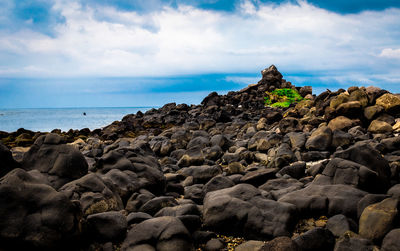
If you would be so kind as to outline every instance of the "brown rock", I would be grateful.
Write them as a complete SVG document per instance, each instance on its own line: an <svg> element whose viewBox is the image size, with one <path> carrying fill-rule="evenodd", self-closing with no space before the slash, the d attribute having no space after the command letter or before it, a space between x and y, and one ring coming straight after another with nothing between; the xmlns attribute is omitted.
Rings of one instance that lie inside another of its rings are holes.
<svg viewBox="0 0 400 251"><path fill-rule="evenodd" d="M385 235L387 233L391 230L393 226L393 222L398 212L397 208L398 200L392 198L388 198L379 203L373 204L365 208L360 218L359 223L359 234L364 237L368 239L374 240L378 240L382 239Z"/></svg>
<svg viewBox="0 0 400 251"><path fill-rule="evenodd" d="M376 104L382 106L388 112L392 113L396 113L400 111L400 98L397 96L393 94L388 93L383 95L376 100Z"/></svg>
<svg viewBox="0 0 400 251"><path fill-rule="evenodd" d="M337 130L343 130L348 129L357 125L361 123L360 122L359 120L352 120L344 116L340 116L333 119L329 122L328 127L331 128L332 131Z"/></svg>
<svg viewBox="0 0 400 251"><path fill-rule="evenodd" d="M393 130L392 126L386 122L378 120L373 120L368 128L368 131L374 133L385 133L392 132Z"/></svg>

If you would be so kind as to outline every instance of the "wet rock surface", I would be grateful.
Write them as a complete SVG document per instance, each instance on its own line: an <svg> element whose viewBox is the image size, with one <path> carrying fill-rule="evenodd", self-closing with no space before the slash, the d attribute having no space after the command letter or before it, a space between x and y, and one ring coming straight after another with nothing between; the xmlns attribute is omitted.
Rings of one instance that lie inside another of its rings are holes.
<svg viewBox="0 0 400 251"><path fill-rule="evenodd" d="M328 90L318 95L312 95L312 87L296 87L286 81L276 68L272 66L262 71L262 79L256 84L222 95L211 93L198 105L168 103L161 108L128 115L104 128L91 131L87 129L41 133L21 129L12 133L0 132L0 250L197 250L351 250L398 250L399 246L400 150L400 96L375 87L352 87L334 92ZM265 92L281 88L296 89L306 99L286 108L264 107Z"/></svg>

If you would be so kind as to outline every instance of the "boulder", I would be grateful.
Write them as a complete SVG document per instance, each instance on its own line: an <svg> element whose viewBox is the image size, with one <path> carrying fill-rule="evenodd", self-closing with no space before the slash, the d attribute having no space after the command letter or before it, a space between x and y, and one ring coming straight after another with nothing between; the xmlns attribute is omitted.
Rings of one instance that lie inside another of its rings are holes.
<svg viewBox="0 0 400 251"><path fill-rule="evenodd" d="M78 222L80 218L79 208L63 194L58 192L52 187L42 183L24 170L17 168L10 172L0 179L0 238L2 241L2 248L12 245L12 250L36 250L47 249L51 250L73 246L73 237L78 231Z"/></svg>
<svg viewBox="0 0 400 251"><path fill-rule="evenodd" d="M209 240L206 244L204 248L205 251L218 251L223 249L224 248L224 244L218 239L212 238L214 239Z"/></svg>
<svg viewBox="0 0 400 251"><path fill-rule="evenodd" d="M127 229L127 219L122 213L113 211L114 212L106 212L89 215L87 218L87 225L89 233L96 240L102 242L112 241L114 242L118 240L124 239Z"/></svg>
<svg viewBox="0 0 400 251"><path fill-rule="evenodd" d="M358 202L357 211L357 218L361 218L360 217L365 208L370 205L373 204L380 202L390 196L383 194L367 194Z"/></svg>
<svg viewBox="0 0 400 251"><path fill-rule="evenodd" d="M262 168L246 173L240 180L241 183L246 183L250 184L254 186L258 186L266 182L267 180L275 178L275 175L279 169L275 168Z"/></svg>
<svg viewBox="0 0 400 251"><path fill-rule="evenodd" d="M302 189L304 186L304 184L295 179L282 177L282 178L273 179L269 180L264 184L260 186L259 185L259 189L269 192L274 200L277 200L288 193Z"/></svg>
<svg viewBox="0 0 400 251"><path fill-rule="evenodd" d="M1 143L0 144L0 163L2 163L0 171L0 177L4 176L6 174L10 171L16 168L20 168L20 164L14 160L14 159L10 150L5 146Z"/></svg>
<svg viewBox="0 0 400 251"><path fill-rule="evenodd" d="M393 129L391 125L384 121L377 120L373 120L369 126L368 129L369 132L374 133L389 133L393 131Z"/></svg>
<svg viewBox="0 0 400 251"><path fill-rule="evenodd" d="M83 214L86 216L93 214L110 211L115 211L123 209L123 204L121 199L116 189L112 184L107 181L102 179L98 174L90 173L81 178L66 184L58 190L66 195L70 200L76 200L80 201L81 206Z"/></svg>
<svg viewBox="0 0 400 251"><path fill-rule="evenodd" d="M166 207L170 207L175 206L178 204L174 198L170 196L161 196L152 199L143 204L138 210L138 211L146 213L150 215L155 215L157 212Z"/></svg>
<svg viewBox="0 0 400 251"><path fill-rule="evenodd" d="M335 238L332 233L328 230L320 227L315 227L317 228L312 229L297 237L293 240L296 243L300 250L305 250L303 251L311 250L309 251L316 250L332 250L335 244Z"/></svg>
<svg viewBox="0 0 400 251"><path fill-rule="evenodd" d="M349 101L355 101L359 102L362 107L366 107L369 103L369 99L367 94L365 90L366 89L361 88L360 89L354 90L354 91L350 93Z"/></svg>
<svg viewBox="0 0 400 251"><path fill-rule="evenodd" d="M300 161L298 162L292 163L291 165L284 167L277 173L277 177L280 177L284 175L288 175L292 177L293 178L298 179L302 178L305 174L306 167L306 163L302 161Z"/></svg>
<svg viewBox="0 0 400 251"><path fill-rule="evenodd" d="M381 240L394 226L394 219L396 218L398 211L397 209L398 199L388 198L380 202L366 207L361 215L359 222L359 234L365 238L377 241Z"/></svg>
<svg viewBox="0 0 400 251"><path fill-rule="evenodd" d="M353 139L352 135L341 130L335 130L334 132L333 130L332 142L332 146L336 148L339 147L344 147L350 145Z"/></svg>
<svg viewBox="0 0 400 251"><path fill-rule="evenodd" d="M335 237L339 237L343 235L346 232L352 230L351 227L351 225L348 219L345 215L339 214L329 218L327 222L326 227Z"/></svg>
<svg viewBox="0 0 400 251"><path fill-rule="evenodd" d="M259 251L263 250L264 243L263 241L249 240L251 241L246 241L241 244L237 246L236 245L235 251ZM288 238L287 236L286 238Z"/></svg>
<svg viewBox="0 0 400 251"><path fill-rule="evenodd" d="M341 115L349 117L359 117L360 113L362 110L362 106L360 102L358 101L351 101L339 105L336 109L336 113L337 115Z"/></svg>
<svg viewBox="0 0 400 251"><path fill-rule="evenodd" d="M367 143L361 143L350 147L346 150L340 151L335 152L333 156L334 157L350 160L359 164L360 164L377 173L379 180L379 184L377 184L376 191L386 191L389 186L390 171L390 167L388 161L384 159L380 153Z"/></svg>
<svg viewBox="0 0 400 251"><path fill-rule="evenodd" d="M203 218L205 227L211 229L225 233L229 233L257 239L280 236L288 236L295 216L295 206L288 204L266 199L261 196L261 192L250 184L240 184L233 187L211 192L206 195L204 201Z"/></svg>
<svg viewBox="0 0 400 251"><path fill-rule="evenodd" d="M381 248L381 251L391 251L400 250L400 228L399 228L391 230L385 237L384 237Z"/></svg>
<svg viewBox="0 0 400 251"><path fill-rule="evenodd" d="M186 177L192 176L193 178L193 182L196 183L203 183L203 184L207 182L212 178L217 175L222 173L222 171L220 167L216 165L214 166L203 165L201 166L192 166L185 168L180 169L177 173L182 175Z"/></svg>
<svg viewBox="0 0 400 251"><path fill-rule="evenodd" d="M369 251L373 251L380 250L375 246L374 246L372 241L368 239L363 238L352 233L353 232L347 232L351 234L342 237L337 240L334 249L334 251L349 251L358 250Z"/></svg>
<svg viewBox="0 0 400 251"><path fill-rule="evenodd" d="M310 136L305 144L305 147L309 150L321 150L319 151L327 150L330 146L332 142L332 130L327 126L322 126L315 130Z"/></svg>
<svg viewBox="0 0 400 251"><path fill-rule="evenodd" d="M303 127L299 122L300 121L296 118L292 117L287 117L279 121L279 128L281 132L285 134L286 133L298 131L301 131Z"/></svg>
<svg viewBox="0 0 400 251"><path fill-rule="evenodd" d="M386 112L393 113L398 113L400 109L400 98L396 95L388 93L379 97L376 101L376 105L378 105L382 106L385 110Z"/></svg>
<svg viewBox="0 0 400 251"><path fill-rule="evenodd" d="M122 171L118 169L112 169L104 175L102 177L103 180L106 180L114 186L123 201L127 201L130 196L144 186L143 182L138 177L135 173L129 170Z"/></svg>
<svg viewBox="0 0 400 251"><path fill-rule="evenodd" d="M202 148L200 147L193 147L195 148L188 149L183 156L179 159L178 164L179 167L186 167L190 166L201 165L203 164L205 159Z"/></svg>
<svg viewBox="0 0 400 251"><path fill-rule="evenodd" d="M357 215L357 203L368 193L347 185L320 185L312 184L305 188L289 193L281 197L277 202L283 202L290 203L296 206L297 209L301 215L325 215L332 216L338 214L343 214L354 219Z"/></svg>
<svg viewBox="0 0 400 251"><path fill-rule="evenodd" d="M382 179L377 172L372 170L365 166L359 164L352 161L346 160L339 158L332 158L326 166L321 175L325 178L320 177L313 183L318 184L341 184L350 185L356 187L365 191L374 192L380 192L380 183Z"/></svg>
<svg viewBox="0 0 400 251"><path fill-rule="evenodd" d="M203 193L204 195L210 192L227 188L234 186L235 184L232 180L226 177L222 176L215 176L205 184L203 188Z"/></svg>
<svg viewBox="0 0 400 251"><path fill-rule="evenodd" d="M264 244L260 250L261 251L299 251L301 250L299 246L293 240L288 237L283 236L281 237L277 237L270 241L268 241Z"/></svg>
<svg viewBox="0 0 400 251"><path fill-rule="evenodd" d="M63 185L73 180L78 179L88 173L88 165L84 157L79 150L72 146L63 144L63 140L58 134L48 134L39 137L32 146L29 151L25 153L22 162L22 168L28 171L31 170L36 170L40 172L46 180L42 181L50 184L57 189Z"/></svg>
<svg viewBox="0 0 400 251"><path fill-rule="evenodd" d="M146 213L140 212L133 212L129 214L128 215L126 219L128 224L129 225L136 224L140 223L144 221L152 218L152 216Z"/></svg>
<svg viewBox="0 0 400 251"><path fill-rule="evenodd" d="M303 148L306 142L306 136L304 133L300 132L289 132L291 133L287 133L285 137L288 137L290 141L292 148L295 149L299 150Z"/></svg>
<svg viewBox="0 0 400 251"><path fill-rule="evenodd" d="M153 250L165 251L174 250L190 251L193 247L190 241L191 237L188 231L181 221L178 218L167 216L146 220L139 224L133 226L129 231L121 247L121 251L135 250L143 250L143 245L149 246L153 248Z"/></svg>
<svg viewBox="0 0 400 251"><path fill-rule="evenodd" d="M345 130L353 127L360 124L360 121L358 120L352 120L344 116L339 116L333 119L328 123L328 127L333 131L338 130Z"/></svg>
<svg viewBox="0 0 400 251"><path fill-rule="evenodd" d="M378 116L384 109L382 106L376 105L372 105L374 106L369 106L364 109L364 117L369 120L371 120Z"/></svg>

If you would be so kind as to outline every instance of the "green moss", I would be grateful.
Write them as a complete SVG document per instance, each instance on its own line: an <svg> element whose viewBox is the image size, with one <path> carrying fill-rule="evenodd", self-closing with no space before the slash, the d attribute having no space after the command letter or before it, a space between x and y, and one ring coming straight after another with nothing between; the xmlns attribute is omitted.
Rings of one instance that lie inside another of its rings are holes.
<svg viewBox="0 0 400 251"><path fill-rule="evenodd" d="M303 98L296 90L287 88L282 88L284 89L277 89L271 92L266 92L267 96L263 98L266 100L264 101L266 106L275 107L288 107L293 103L299 102L299 101L303 100Z"/></svg>

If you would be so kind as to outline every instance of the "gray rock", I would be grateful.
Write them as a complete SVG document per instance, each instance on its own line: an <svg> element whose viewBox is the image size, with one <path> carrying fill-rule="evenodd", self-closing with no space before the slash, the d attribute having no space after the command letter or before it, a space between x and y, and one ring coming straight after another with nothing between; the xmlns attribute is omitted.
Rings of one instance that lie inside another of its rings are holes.
<svg viewBox="0 0 400 251"><path fill-rule="evenodd" d="M13 170L0 179L0 239L2 239L2 247L5 247L8 242L13 243L13 250L48 249L56 249L74 246L73 237L78 232L79 208L73 203L63 194L58 192L50 186L43 184L24 170L18 168Z"/></svg>
<svg viewBox="0 0 400 251"><path fill-rule="evenodd" d="M323 228L317 227L311 230L310 230L296 238L293 241L299 246L300 250L332 250L335 244L335 238L332 233L328 230Z"/></svg>
<svg viewBox="0 0 400 251"><path fill-rule="evenodd" d="M135 247L138 251L139 246L146 244L151 245L155 249L160 251L179 250L185 251L185 250L189 251L193 248L190 242L191 237L188 231L181 221L174 217L166 216L164 217L160 217L144 221L141 223L136 225L128 232L127 236L122 244L121 249L122 251L133 250Z"/></svg>
<svg viewBox="0 0 400 251"><path fill-rule="evenodd" d="M222 173L222 171L220 167L216 165L214 166L203 165L201 166L192 166L185 168L180 169L177 173L182 175L186 177L192 176L193 178L194 183L203 183L203 184L207 182L212 178L217 175Z"/></svg>
<svg viewBox="0 0 400 251"><path fill-rule="evenodd" d="M49 184L53 187L57 189L63 185L71 181L79 178L88 173L88 165L82 153L74 147L69 145L63 144L63 141L61 137L55 134L48 134L39 137L31 147L28 152L25 153L22 162L22 168L28 171L31 170L36 170L43 174Z"/></svg>
<svg viewBox="0 0 400 251"><path fill-rule="evenodd" d="M332 130L327 126L322 126L312 133L311 135L306 142L305 147L309 150L317 150L322 151L327 150L330 146L332 142Z"/></svg>
<svg viewBox="0 0 400 251"><path fill-rule="evenodd" d="M95 239L101 242L111 241L115 241L119 239L124 239L127 229L127 219L122 213L113 211L114 212L106 212L95 214L90 215L87 217L87 221L89 232L93 237Z"/></svg>
<svg viewBox="0 0 400 251"><path fill-rule="evenodd" d="M79 179L66 184L58 190L63 193L71 200L79 200L81 205L83 214L87 215L109 211L118 211L123 209L122 201L118 193L113 185L108 182L103 180L98 174L90 173Z"/></svg>
<svg viewBox="0 0 400 251"><path fill-rule="evenodd" d="M390 231L384 238L382 244L381 251L393 251L400 250L400 228L398 228Z"/></svg>
<svg viewBox="0 0 400 251"><path fill-rule="evenodd" d="M312 184L303 189L289 193L280 198L277 202L283 202L290 203L296 206L301 215L325 215L332 216L338 214L343 214L349 217L355 218L357 214L357 203L368 193L347 185L324 185L324 186Z"/></svg>
<svg viewBox="0 0 400 251"><path fill-rule="evenodd" d="M266 199L262 197L260 191L254 187L248 184L240 184L233 187L220 190L208 193L204 200L203 218L205 227L226 233L233 233L251 238L262 238L285 235L289 235L290 231L295 215L294 206L286 203L282 203Z"/></svg>

